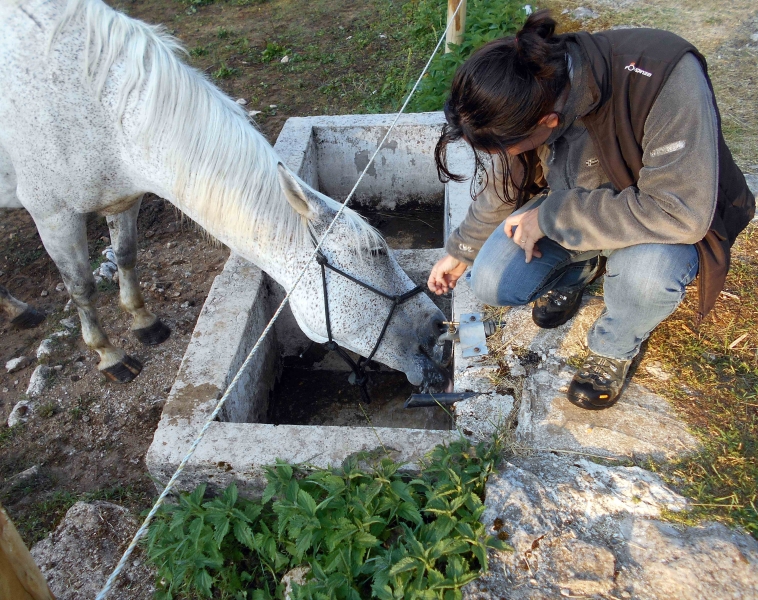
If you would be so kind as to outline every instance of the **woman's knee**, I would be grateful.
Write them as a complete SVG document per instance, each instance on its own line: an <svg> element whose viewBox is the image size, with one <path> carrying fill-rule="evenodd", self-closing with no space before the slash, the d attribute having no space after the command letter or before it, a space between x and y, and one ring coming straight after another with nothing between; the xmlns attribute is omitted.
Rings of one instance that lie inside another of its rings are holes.
<svg viewBox="0 0 758 600"><path fill-rule="evenodd" d="M606 295L614 290L623 294L627 302L636 300L642 303L675 300L679 301L683 297L684 289L694 278L697 273L698 261L697 252L693 246L650 244L632 247L614 252L608 260L605 284Z"/></svg>

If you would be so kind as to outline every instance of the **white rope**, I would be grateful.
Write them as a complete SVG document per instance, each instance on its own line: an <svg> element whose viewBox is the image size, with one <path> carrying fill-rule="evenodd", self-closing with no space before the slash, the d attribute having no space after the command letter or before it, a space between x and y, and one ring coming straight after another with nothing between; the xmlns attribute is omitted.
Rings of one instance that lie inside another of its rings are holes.
<svg viewBox="0 0 758 600"><path fill-rule="evenodd" d="M188 451L133 538L116 567L95 600L104 600L121 572L139 541L147 530L154 516L170 492L210 426L220 412L228 397L263 342L304 276L311 261L317 256L324 241L352 198L355 191L389 136L419 85L441 45L463 2L459 2L454 12L448 19L447 25L420 75L377 148L364 168L355 184L330 224L317 244L310 258L296 279L292 287L287 293L221 398Z"/></svg>

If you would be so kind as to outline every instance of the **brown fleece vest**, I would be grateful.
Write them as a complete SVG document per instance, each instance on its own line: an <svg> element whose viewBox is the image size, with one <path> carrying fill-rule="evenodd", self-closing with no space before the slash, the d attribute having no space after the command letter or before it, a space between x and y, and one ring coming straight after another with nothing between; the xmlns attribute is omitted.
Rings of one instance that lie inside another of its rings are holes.
<svg viewBox="0 0 758 600"><path fill-rule="evenodd" d="M600 164L618 191L636 185L642 165L644 125L650 110L674 67L687 52L694 54L700 61L712 92L705 59L693 46L675 34L660 30L638 28L608 31L592 34L584 31L566 36L580 45L593 75L589 84L597 107L582 120L599 152ZM707 235L696 245L699 257L698 287L699 295L699 319L703 318L713 307L723 287L730 264L730 249L738 234L747 226L755 212L755 201L740 170L735 163L722 135L720 117L714 96L713 103L717 118L718 132L719 173L717 207Z"/></svg>

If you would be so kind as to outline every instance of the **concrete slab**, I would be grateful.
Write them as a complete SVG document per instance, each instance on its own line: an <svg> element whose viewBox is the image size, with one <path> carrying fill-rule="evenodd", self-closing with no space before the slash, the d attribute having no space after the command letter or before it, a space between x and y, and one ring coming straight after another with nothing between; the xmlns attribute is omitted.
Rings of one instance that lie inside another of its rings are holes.
<svg viewBox="0 0 758 600"><path fill-rule="evenodd" d="M280 372L280 357L299 353L309 344L287 309L267 342L245 372L226 404L220 422L213 422L179 481L179 489L191 489L203 481L220 488L235 480L243 494L254 495L263 490L265 467L280 459L294 464L307 463L323 467L338 464L353 452L378 450L412 467L435 446L458 436L456 431L359 427L275 425L264 424L269 394ZM215 281L200 316L146 459L150 472L159 481L166 482L180 462L284 295L282 289L254 266L233 255ZM392 121L393 115L296 118L287 121L275 147L284 161L307 182L339 200L347 194ZM403 116L354 200L389 208L407 202L437 202L441 212L444 187L437 178L432 151L445 120L440 113ZM395 251L398 260L414 282L425 284L432 266L444 253L443 249ZM449 314L450 298L440 298L440 307Z"/></svg>

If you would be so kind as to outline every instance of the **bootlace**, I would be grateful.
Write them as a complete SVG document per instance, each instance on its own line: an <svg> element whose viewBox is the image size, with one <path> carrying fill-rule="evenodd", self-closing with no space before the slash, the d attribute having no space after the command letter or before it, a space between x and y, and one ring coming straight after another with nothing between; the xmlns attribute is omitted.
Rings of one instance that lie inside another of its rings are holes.
<svg viewBox="0 0 758 600"><path fill-rule="evenodd" d="M568 295L562 293L555 290L550 290L546 295L548 302L558 307L562 307L564 303L568 303L569 299Z"/></svg>
<svg viewBox="0 0 758 600"><path fill-rule="evenodd" d="M623 371L625 361L605 357L592 353L585 359L581 376L588 377L593 377L604 383L609 383L618 377Z"/></svg>

